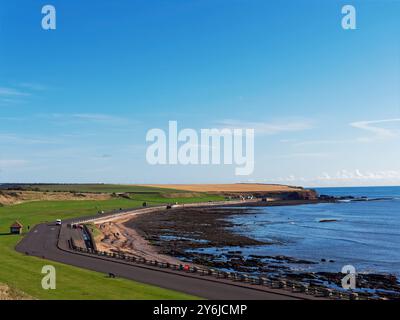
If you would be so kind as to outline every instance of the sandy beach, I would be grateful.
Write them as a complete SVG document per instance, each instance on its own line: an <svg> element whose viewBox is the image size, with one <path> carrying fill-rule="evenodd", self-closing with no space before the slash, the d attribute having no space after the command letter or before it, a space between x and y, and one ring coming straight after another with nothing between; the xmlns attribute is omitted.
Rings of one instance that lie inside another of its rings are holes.
<svg viewBox="0 0 400 320"><path fill-rule="evenodd" d="M177 264L181 263L179 260L171 256L165 255L158 253L154 246L153 246L139 234L135 229L129 228L124 225L126 218L120 220L100 223L95 226L101 231L102 235L96 238L96 243L97 249L101 251L112 252L120 252L137 257L144 258L148 260L155 260L166 263Z"/></svg>
<svg viewBox="0 0 400 320"><path fill-rule="evenodd" d="M229 206L239 207L290 205L309 203L316 203L312 200L280 201L263 202L258 200L248 200L246 201L232 201L218 205L212 204L193 204L180 206L166 211L162 209L149 208L144 210L133 211L118 217L108 218L97 221L95 225L100 232L94 239L98 250L115 253L119 252L137 257L173 264L190 263L207 265L209 261L202 259L189 259L186 250L206 246L211 247L261 245L265 243L239 235L228 230L231 225L222 219L232 214ZM249 213L249 209L240 209L241 214ZM239 213L236 208L235 214Z"/></svg>
<svg viewBox="0 0 400 320"><path fill-rule="evenodd" d="M194 259L185 252L193 248L204 247L242 246L261 245L265 243L239 235L228 230L231 225L222 219L232 214L231 206L239 207L244 206L260 206L293 205L305 203L315 203L315 201L272 201L268 203L253 200L224 203L219 206L204 204L199 207L195 204L183 206L168 210L149 208L145 210L133 211L120 217L115 217L98 221L94 224L101 233L94 237L96 244L97 250L114 253L118 252L137 257L173 264L180 264L211 265L209 261L198 256ZM239 209L242 214L249 213L249 209ZM237 208L235 214L239 213Z"/></svg>

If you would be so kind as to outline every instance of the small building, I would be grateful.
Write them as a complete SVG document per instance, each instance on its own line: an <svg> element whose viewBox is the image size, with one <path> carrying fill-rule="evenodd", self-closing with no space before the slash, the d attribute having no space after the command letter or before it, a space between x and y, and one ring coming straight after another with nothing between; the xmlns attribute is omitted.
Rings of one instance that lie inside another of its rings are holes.
<svg viewBox="0 0 400 320"><path fill-rule="evenodd" d="M18 221L14 222L10 227L10 233L13 234L20 234L22 233L23 225Z"/></svg>

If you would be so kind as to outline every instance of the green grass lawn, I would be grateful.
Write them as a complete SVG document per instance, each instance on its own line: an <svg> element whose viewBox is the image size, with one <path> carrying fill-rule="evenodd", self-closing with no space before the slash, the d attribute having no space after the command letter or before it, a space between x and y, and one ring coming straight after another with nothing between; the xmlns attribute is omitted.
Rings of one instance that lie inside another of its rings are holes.
<svg viewBox="0 0 400 320"><path fill-rule="evenodd" d="M168 193L166 192L182 193L186 191L164 188L159 188L143 186L135 185L129 185L107 184L29 184L20 186L24 189L30 189L42 191L55 191L78 192L85 192L108 193L137 192L140 193Z"/></svg>
<svg viewBox="0 0 400 320"><path fill-rule="evenodd" d="M105 211L122 208L130 208L141 206L143 201L153 204L167 203L176 201L182 203L216 200L220 200L223 198L208 195L194 198L183 198L167 199L154 195L140 195L140 199L135 200L123 199L117 199L102 201L38 201L9 206L0 207L0 282L22 291L35 298L42 299L193 299L194 297L184 294L122 279L109 279L103 274L95 272L20 254L14 250L17 243L21 240L22 236L8 234L10 225L17 219L26 227L47 221L53 221L59 218L64 219L94 214L100 210ZM43 276L41 272L42 267L47 264L55 265L57 272L57 289L45 291L41 287L41 280Z"/></svg>

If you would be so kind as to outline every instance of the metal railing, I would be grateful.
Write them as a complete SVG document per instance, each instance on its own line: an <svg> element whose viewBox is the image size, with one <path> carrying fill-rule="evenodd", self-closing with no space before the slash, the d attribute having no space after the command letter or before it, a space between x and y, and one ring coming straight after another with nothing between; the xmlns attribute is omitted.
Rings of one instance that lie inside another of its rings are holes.
<svg viewBox="0 0 400 320"><path fill-rule="evenodd" d="M262 286L272 289L281 289L289 291L293 293L300 293L316 297L345 300L366 300L373 299L369 296L350 291L342 291L324 287L314 286L301 282L287 279L281 279L273 277L265 277L255 276L234 272L230 272L214 269L181 264L174 264L153 260L149 260L141 257L137 257L118 252L111 252L95 250L79 247L75 245L72 238L68 242L71 249L77 252L99 256L100 257L116 259L129 263L142 264L144 265L188 273L192 273L203 276L209 276L218 279L224 279L236 282Z"/></svg>
<svg viewBox="0 0 400 320"><path fill-rule="evenodd" d="M75 245L73 238L67 241L71 250L82 253L94 255L100 257L116 259L129 263L141 264L160 268L206 276L254 285L264 286L271 289L281 289L289 291L293 293L300 293L316 297L345 300L365 300L374 299L373 297L349 290L344 291L311 284L284 278L270 277L262 277L235 272L230 272L203 267L199 267L181 264L178 265L154 260L148 260L142 257L137 257L119 252L115 252L101 251L93 249L83 248ZM71 220L68 224L69 227L76 225L110 220L136 214L140 214L157 210L167 209L165 205L149 207L119 210L79 219ZM220 201L216 202L185 204L173 205L172 208L215 206L227 204L233 204L237 201Z"/></svg>
<svg viewBox="0 0 400 320"><path fill-rule="evenodd" d="M199 267L180 264L173 264L137 257L119 252L114 252L100 251L76 246L72 238L68 242L70 249L82 253L94 255L101 257L121 260L125 262L140 264L189 273L193 273L204 276L210 276L215 278L256 285L264 286L271 289L281 289L289 291L293 293L300 293L316 297L345 300L365 300L376 299L367 294L359 293L349 290L344 291L310 284L298 281L288 279L273 277L261 277L234 272L230 272L203 267ZM68 223L68 227L89 223L110 220L136 214L140 214L157 210L167 209L165 205L151 207L128 209L99 214L98 216L94 216L73 220ZM227 204L241 203L241 201L219 201L217 202L198 203L186 204L172 205L173 208L184 208L208 206L215 206Z"/></svg>

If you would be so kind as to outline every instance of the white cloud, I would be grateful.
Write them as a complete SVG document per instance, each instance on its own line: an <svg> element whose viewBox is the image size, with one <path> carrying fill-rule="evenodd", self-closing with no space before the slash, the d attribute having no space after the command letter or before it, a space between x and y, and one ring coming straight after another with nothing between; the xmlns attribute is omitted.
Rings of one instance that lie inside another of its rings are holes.
<svg viewBox="0 0 400 320"><path fill-rule="evenodd" d="M221 127L234 129L254 129L256 135L273 135L288 132L294 132L307 130L312 128L310 121L297 121L280 123L264 122L247 122L236 120L228 119L217 122Z"/></svg>
<svg viewBox="0 0 400 320"><path fill-rule="evenodd" d="M0 97L10 97L25 96L29 95L29 93L23 92L19 90L13 88L1 87L0 88Z"/></svg>
<svg viewBox="0 0 400 320"><path fill-rule="evenodd" d="M84 113L66 114L62 114L55 113L48 115L43 116L50 118L54 120L60 120L63 122L88 122L106 124L119 124L128 123L129 119L121 117L106 114L94 113Z"/></svg>
<svg viewBox="0 0 400 320"><path fill-rule="evenodd" d="M299 146L316 145L332 145L337 144L356 143L361 141L358 139L349 139L347 140L313 140L305 141L294 143L295 146Z"/></svg>
<svg viewBox="0 0 400 320"><path fill-rule="evenodd" d="M363 172L357 169L351 171L344 169L337 171L335 175L330 176L328 175L324 175L317 178L320 180L334 180L339 181L343 180L347 181L364 180L375 180L398 179L400 182L400 171L393 170L373 171L367 171Z"/></svg>
<svg viewBox="0 0 400 320"><path fill-rule="evenodd" d="M24 103L24 98L25 98L32 95L29 91L34 90L38 90L39 90L39 86L35 89L34 88L33 84L26 84L25 86L19 85L17 85L18 89L14 87L0 87L0 106L7 106L15 104Z"/></svg>
<svg viewBox="0 0 400 320"><path fill-rule="evenodd" d="M349 144L356 143L365 143L372 142L385 139L395 138L400 136L400 129L394 128L386 128L378 126L387 124L400 122L400 118L395 118L391 119L379 120L361 121L351 122L349 125L354 128L362 130L372 134L368 136L337 140L331 139L327 139L303 141L297 142L293 144L296 146L319 145Z"/></svg>
<svg viewBox="0 0 400 320"><path fill-rule="evenodd" d="M38 138L30 136L28 137L23 135L13 134L6 134L2 133L1 135L0 133L0 143L11 143L32 144L54 144L59 143L59 141L55 139L49 138Z"/></svg>
<svg viewBox="0 0 400 320"><path fill-rule="evenodd" d="M359 121L350 123L350 126L367 131L373 134L374 138L377 139L386 138L390 138L395 137L399 135L399 130L397 129L391 129L383 128L379 126L378 125L396 122L400 122L400 118L395 118L393 119L378 120L368 121Z"/></svg>
<svg viewBox="0 0 400 320"><path fill-rule="evenodd" d="M84 114L72 114L71 117L88 121L103 122L115 121L124 120L121 118L105 114L92 114L86 113Z"/></svg>
<svg viewBox="0 0 400 320"><path fill-rule="evenodd" d="M357 169L352 170L342 169L334 173L322 172L319 176L307 177L296 176L292 174L287 176L265 179L265 182L272 183L284 183L309 187L319 187L328 186L332 187L337 186L379 186L400 185L400 170L364 171Z"/></svg>
<svg viewBox="0 0 400 320"><path fill-rule="evenodd" d="M293 152L295 153L281 154L275 154L273 153L265 155L265 159L287 159L306 158L324 158L328 157L332 154L331 153L323 152Z"/></svg>
<svg viewBox="0 0 400 320"><path fill-rule="evenodd" d="M310 152L298 152L300 153L295 153L279 156L277 157L282 158L319 158L328 157L329 155L328 153Z"/></svg>
<svg viewBox="0 0 400 320"><path fill-rule="evenodd" d="M19 167L23 166L29 162L25 160L6 159L0 159L0 168L4 169L5 168L15 167Z"/></svg>
<svg viewBox="0 0 400 320"><path fill-rule="evenodd" d="M42 91L47 89L47 87L41 84L37 83L26 82L23 82L18 84L18 86L22 88L26 88L30 90L38 91Z"/></svg>

